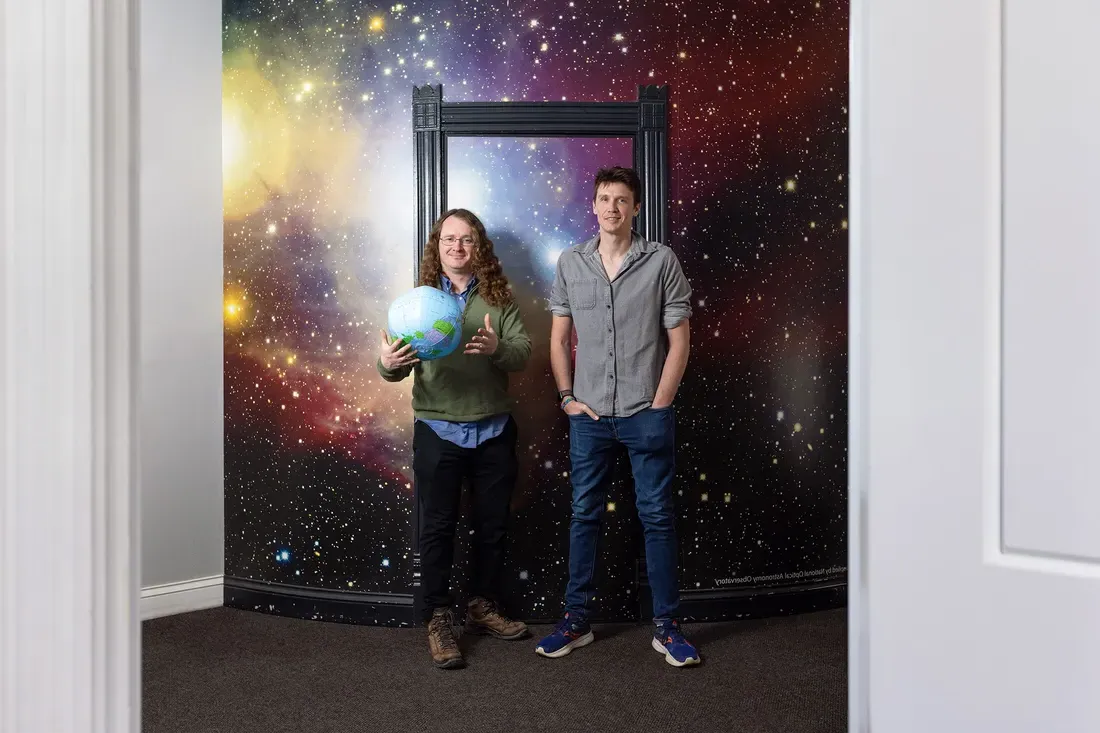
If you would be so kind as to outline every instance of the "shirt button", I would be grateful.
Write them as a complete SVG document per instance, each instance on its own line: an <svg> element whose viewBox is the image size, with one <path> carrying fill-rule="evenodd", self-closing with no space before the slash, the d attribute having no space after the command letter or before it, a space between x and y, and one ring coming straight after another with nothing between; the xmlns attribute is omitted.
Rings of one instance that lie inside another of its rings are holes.
<svg viewBox="0 0 1100 733"><path fill-rule="evenodd" d="M609 303L607 306L607 309L611 309L611 305Z"/></svg>

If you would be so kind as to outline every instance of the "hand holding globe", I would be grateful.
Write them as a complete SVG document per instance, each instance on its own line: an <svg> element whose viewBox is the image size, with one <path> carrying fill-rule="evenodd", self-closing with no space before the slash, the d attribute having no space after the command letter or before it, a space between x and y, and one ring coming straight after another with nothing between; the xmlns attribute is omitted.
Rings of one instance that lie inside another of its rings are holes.
<svg viewBox="0 0 1100 733"><path fill-rule="evenodd" d="M460 344L463 314L459 299L439 289L426 286L420 286L400 296L391 304L388 315L388 333L383 331L380 357L383 367L392 370L443 357L453 352ZM497 352L501 340L492 325L490 314L486 313L483 325L465 346L463 354L491 356Z"/></svg>
<svg viewBox="0 0 1100 733"><path fill-rule="evenodd" d="M392 369L386 362L387 355L398 367L414 363L410 358L420 361L427 361L441 358L453 352L461 341L462 319L462 308L458 298L439 289L427 286L419 286L403 294L393 301L388 312L388 335L384 334L383 355L383 366ZM411 346L411 351L403 350Z"/></svg>
<svg viewBox="0 0 1100 733"><path fill-rule="evenodd" d="M399 339L391 339L385 331L380 331L382 343L380 357L383 367L388 370L395 370L402 367L414 365L420 361L415 350L412 350L412 344L405 344Z"/></svg>

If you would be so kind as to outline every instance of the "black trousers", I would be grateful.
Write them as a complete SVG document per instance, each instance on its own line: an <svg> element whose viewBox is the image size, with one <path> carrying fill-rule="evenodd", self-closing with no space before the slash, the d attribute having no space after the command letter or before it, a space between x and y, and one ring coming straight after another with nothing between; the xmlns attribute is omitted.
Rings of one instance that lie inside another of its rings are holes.
<svg viewBox="0 0 1100 733"><path fill-rule="evenodd" d="M454 556L456 526L459 518L462 485L465 479L470 481L473 531L471 592L475 595L496 601L506 545L510 503L518 472L516 452L517 426L510 417L502 434L469 450L441 438L427 425L418 421L414 425L413 463L420 516L419 529L419 548L421 563L421 585L417 611L422 621L429 620L434 609L452 606L450 586Z"/></svg>

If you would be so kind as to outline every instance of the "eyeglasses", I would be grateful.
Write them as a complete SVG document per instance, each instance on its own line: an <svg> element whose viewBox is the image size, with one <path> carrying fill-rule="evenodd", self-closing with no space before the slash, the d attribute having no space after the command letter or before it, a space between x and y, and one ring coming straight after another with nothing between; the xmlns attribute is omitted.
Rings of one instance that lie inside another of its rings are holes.
<svg viewBox="0 0 1100 733"><path fill-rule="evenodd" d="M459 238L452 235L448 235L440 238L441 242L448 245L453 245L457 243L461 244L464 248L471 248L475 243L474 237L466 236Z"/></svg>

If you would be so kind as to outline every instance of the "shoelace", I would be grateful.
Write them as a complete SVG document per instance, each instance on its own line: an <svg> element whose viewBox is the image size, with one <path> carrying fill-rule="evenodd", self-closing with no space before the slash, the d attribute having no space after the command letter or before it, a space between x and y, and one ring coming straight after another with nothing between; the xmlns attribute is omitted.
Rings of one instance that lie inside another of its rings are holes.
<svg viewBox="0 0 1100 733"><path fill-rule="evenodd" d="M498 619L503 620L503 616L499 612L495 604L491 602L486 602L482 609L482 618L487 619Z"/></svg>
<svg viewBox="0 0 1100 733"><path fill-rule="evenodd" d="M662 642L670 642L674 644L685 644L687 643L686 639L681 630L678 626L669 625L661 627Z"/></svg>
<svg viewBox="0 0 1100 733"><path fill-rule="evenodd" d="M429 627L430 631L436 634L439 640L440 646L445 650L450 650L456 648L457 644L453 636L452 619L450 615L433 616Z"/></svg>

